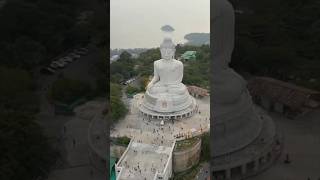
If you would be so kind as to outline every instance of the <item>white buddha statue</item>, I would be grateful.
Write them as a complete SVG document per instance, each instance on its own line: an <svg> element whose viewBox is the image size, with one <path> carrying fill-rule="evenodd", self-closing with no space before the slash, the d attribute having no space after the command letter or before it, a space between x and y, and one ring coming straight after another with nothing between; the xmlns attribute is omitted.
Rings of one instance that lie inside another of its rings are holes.
<svg viewBox="0 0 320 180"><path fill-rule="evenodd" d="M189 107L193 103L192 98L189 93L186 87L182 82L183 76L183 62L174 59L175 51L175 46L171 38L165 37L160 47L162 59L158 60L154 62L154 75L151 81L147 86L145 95L144 97L143 106L150 110L158 112L177 112Z"/></svg>
<svg viewBox="0 0 320 180"><path fill-rule="evenodd" d="M235 14L232 4L226 0L214 0L213 5L214 9L212 23L213 23L212 34L213 41L212 45L213 49L213 58L211 70L211 101L210 108L213 115L213 121L211 121L213 126L212 132L213 143L211 143L213 152L213 156L220 156L243 148L255 140L259 135L262 128L262 122L256 113L248 90L246 86L247 82L237 73L229 67L234 47Z"/></svg>

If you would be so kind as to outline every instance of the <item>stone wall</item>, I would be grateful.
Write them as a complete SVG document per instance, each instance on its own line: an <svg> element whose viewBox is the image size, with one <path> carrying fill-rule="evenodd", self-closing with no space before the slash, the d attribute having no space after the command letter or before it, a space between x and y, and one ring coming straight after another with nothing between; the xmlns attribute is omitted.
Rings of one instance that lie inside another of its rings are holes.
<svg viewBox="0 0 320 180"><path fill-rule="evenodd" d="M92 166L106 175L106 170L107 166L106 168L108 161L107 163L106 159L102 158L98 153L91 148L90 147L88 153L90 162Z"/></svg>
<svg viewBox="0 0 320 180"><path fill-rule="evenodd" d="M195 145L187 149L180 151L174 151L173 154L173 168L174 172L181 172L187 170L198 163L200 159L201 147L201 138Z"/></svg>
<svg viewBox="0 0 320 180"><path fill-rule="evenodd" d="M110 156L114 157L119 159L125 151L127 148L127 146L112 144L111 143L110 150Z"/></svg>

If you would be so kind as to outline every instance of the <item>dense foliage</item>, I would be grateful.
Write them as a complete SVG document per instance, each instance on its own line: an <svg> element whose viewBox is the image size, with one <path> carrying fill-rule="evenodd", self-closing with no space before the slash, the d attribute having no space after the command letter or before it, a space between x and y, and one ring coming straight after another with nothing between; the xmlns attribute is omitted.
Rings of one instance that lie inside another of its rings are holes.
<svg viewBox="0 0 320 180"><path fill-rule="evenodd" d="M0 65L0 82L3 86L0 86L0 164L0 179L16 180L25 179L27 180L34 179L39 176L43 176L45 177L51 164L56 160L57 153L52 150L40 127L36 122L34 117L38 110L38 100L34 90L36 89L30 75L27 71L17 69L2 67Z"/></svg>
<svg viewBox="0 0 320 180"><path fill-rule="evenodd" d="M138 88L130 85L126 88L126 92L128 95L132 95L137 93L141 91L142 90Z"/></svg>
<svg viewBox="0 0 320 180"><path fill-rule="evenodd" d="M0 12L0 55L1 63L11 67L19 67L29 69L36 65L45 63L53 57L69 48L83 44L86 44L89 40L89 28L78 20L80 13L83 9L79 7L83 4L82 1L70 0L65 1L55 0L39 1L41 0L10 0L3 6Z"/></svg>
<svg viewBox="0 0 320 180"><path fill-rule="evenodd" d="M110 95L111 113L111 123L115 122L126 115L127 111L128 111L125 105L122 101L121 96L122 98L122 93L120 85L112 83L110 83Z"/></svg>
<svg viewBox="0 0 320 180"><path fill-rule="evenodd" d="M320 34L320 25L319 21L320 15L320 3L317 1L305 0L307 1L297 0L273 0L251 1L246 0L234 2L235 9L243 9L243 13L236 16L236 45L233 57L232 66L239 71L246 71L256 75L268 76L283 80L288 81L312 88L320 89Z"/></svg>
<svg viewBox="0 0 320 180"><path fill-rule="evenodd" d="M36 94L34 93L35 85L32 80L31 76L27 71L18 69L8 68L0 66L0 83L2 84L0 87L0 110L10 112L33 113L31 114L38 112L38 100Z"/></svg>
<svg viewBox="0 0 320 180"><path fill-rule="evenodd" d="M136 60L131 57L131 54L125 51L119 56L121 57L117 60L119 61L113 62L110 66L110 78L111 82L118 83L127 80L132 77L137 75L137 72L134 68Z"/></svg>
<svg viewBox="0 0 320 180"><path fill-rule="evenodd" d="M210 141L211 143L210 136L210 132L208 133L204 133L201 137L202 141L201 148L200 162L209 162L210 160Z"/></svg>
<svg viewBox="0 0 320 180"><path fill-rule="evenodd" d="M129 145L131 139L125 136L121 137L115 138L112 140L115 144L126 146Z"/></svg>
<svg viewBox="0 0 320 180"><path fill-rule="evenodd" d="M86 98L90 96L90 94L92 91L91 87L89 84L82 81L70 79L63 77L61 77L55 81L52 85L51 92L50 91L53 101L56 101L68 104L72 103L82 98Z"/></svg>
<svg viewBox="0 0 320 180"><path fill-rule="evenodd" d="M108 85L109 85L108 73L109 69L108 65L108 61L106 61L107 57L106 51L101 50L102 54L101 57L95 65L93 70L95 78L96 78L96 87L95 91L97 95L105 97L107 93L108 94L109 94L108 89L109 91ZM100 49L104 49L103 47Z"/></svg>
<svg viewBox="0 0 320 180"><path fill-rule="evenodd" d="M6 113L0 114L1 118L0 125L0 154L1 152L0 161L0 179L13 180L19 180L24 179L28 180L34 179L40 176L46 177L51 166L51 164L55 162L57 156L57 152L53 151L49 145L47 140L43 134L40 127L35 121L33 117L25 114L11 112L13 113Z"/></svg>
<svg viewBox="0 0 320 180"><path fill-rule="evenodd" d="M197 52L195 61L190 61L184 62L184 72L183 83L187 85L193 85L209 89L209 83L210 63L210 49L209 45L203 45L199 47L195 46L187 46L177 47L177 55L178 57L186 51L195 51Z"/></svg>

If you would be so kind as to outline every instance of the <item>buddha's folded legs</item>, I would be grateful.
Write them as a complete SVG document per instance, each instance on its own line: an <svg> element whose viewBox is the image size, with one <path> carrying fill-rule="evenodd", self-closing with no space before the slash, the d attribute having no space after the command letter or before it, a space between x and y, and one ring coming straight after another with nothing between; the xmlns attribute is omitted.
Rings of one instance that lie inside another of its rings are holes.
<svg viewBox="0 0 320 180"><path fill-rule="evenodd" d="M156 95L157 94L165 94L163 93L174 94L181 95L186 94L187 90L186 86L185 85L181 83L172 85L164 85L157 83L149 89L150 94Z"/></svg>

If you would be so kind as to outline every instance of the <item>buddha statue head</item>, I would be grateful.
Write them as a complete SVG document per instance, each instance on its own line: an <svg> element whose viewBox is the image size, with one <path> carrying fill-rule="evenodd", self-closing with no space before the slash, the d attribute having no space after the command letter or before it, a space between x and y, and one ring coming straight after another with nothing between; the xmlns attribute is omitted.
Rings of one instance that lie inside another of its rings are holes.
<svg viewBox="0 0 320 180"><path fill-rule="evenodd" d="M160 50L162 59L169 60L174 59L175 53L175 44L173 43L171 38L164 38L164 39L160 46Z"/></svg>

